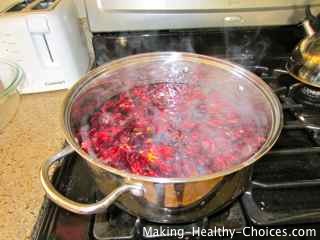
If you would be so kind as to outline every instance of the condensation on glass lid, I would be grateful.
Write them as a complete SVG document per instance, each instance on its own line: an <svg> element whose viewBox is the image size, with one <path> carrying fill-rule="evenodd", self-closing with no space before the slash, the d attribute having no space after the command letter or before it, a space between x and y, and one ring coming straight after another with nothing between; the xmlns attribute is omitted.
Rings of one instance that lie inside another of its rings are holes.
<svg viewBox="0 0 320 240"><path fill-rule="evenodd" d="M83 121L76 131L76 136L81 147L86 152L108 166L142 176L165 177L190 177L206 175L229 168L250 158L264 144L269 129L269 125L266 107L262 100L254 102L250 99L244 99L243 94L227 93L213 88L205 91L200 86L180 83L158 83L146 85L136 86L103 102L99 108ZM238 86L236 91L241 91L242 86Z"/></svg>

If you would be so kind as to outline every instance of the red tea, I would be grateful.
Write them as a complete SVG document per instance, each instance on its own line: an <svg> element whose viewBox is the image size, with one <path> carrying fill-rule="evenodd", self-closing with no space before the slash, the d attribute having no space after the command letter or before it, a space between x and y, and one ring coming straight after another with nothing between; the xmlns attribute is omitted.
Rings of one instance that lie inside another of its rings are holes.
<svg viewBox="0 0 320 240"><path fill-rule="evenodd" d="M106 101L90 118L89 124L82 126L76 134L83 150L100 159L104 164L142 176L165 177L189 177L205 175L226 169L247 159L255 153L264 142L267 131L267 126L247 117L243 118L245 114L237 105L214 89L208 93L197 87L191 85L172 83L160 83L148 85L137 86Z"/></svg>

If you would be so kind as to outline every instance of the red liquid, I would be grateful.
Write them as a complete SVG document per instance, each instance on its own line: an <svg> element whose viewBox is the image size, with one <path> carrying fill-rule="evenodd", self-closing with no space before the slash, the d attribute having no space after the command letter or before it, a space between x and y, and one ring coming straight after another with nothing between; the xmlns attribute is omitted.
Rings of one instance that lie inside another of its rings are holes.
<svg viewBox="0 0 320 240"><path fill-rule="evenodd" d="M78 139L83 150L99 158L104 164L139 175L159 177L187 177L205 175L226 169L247 159L255 153L264 142L267 130L267 126L258 127L254 120L243 119L240 109L236 108L236 103L232 104L227 98L223 98L218 92L213 91L206 95L197 87L182 84L168 83L160 83L151 85L135 87L129 91L116 96L108 100L90 118L89 124L81 127L78 132Z"/></svg>

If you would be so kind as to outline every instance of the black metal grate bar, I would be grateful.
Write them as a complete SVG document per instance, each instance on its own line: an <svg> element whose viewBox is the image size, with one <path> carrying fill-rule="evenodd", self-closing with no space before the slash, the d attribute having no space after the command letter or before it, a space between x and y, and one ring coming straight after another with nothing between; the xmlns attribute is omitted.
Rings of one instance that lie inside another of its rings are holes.
<svg viewBox="0 0 320 240"><path fill-rule="evenodd" d="M305 147L301 148L297 148L273 150L269 151L266 155L294 155L299 154L316 153L320 153L320 147Z"/></svg>
<svg viewBox="0 0 320 240"><path fill-rule="evenodd" d="M311 180L292 181L290 182L272 183L265 183L258 181L252 181L251 183L253 188L272 189L294 188L301 187L309 187L320 186L320 179L313 179Z"/></svg>

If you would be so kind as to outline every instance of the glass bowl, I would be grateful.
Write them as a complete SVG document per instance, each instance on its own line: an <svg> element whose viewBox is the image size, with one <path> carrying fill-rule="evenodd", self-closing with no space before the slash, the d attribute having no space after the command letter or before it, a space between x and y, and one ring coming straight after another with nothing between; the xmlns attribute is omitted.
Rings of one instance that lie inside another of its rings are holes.
<svg viewBox="0 0 320 240"><path fill-rule="evenodd" d="M19 93L17 89L18 86L22 80L24 75L22 69L16 64L7 60L0 59L0 131L11 121L15 114L17 110L20 101L20 97Z"/></svg>

